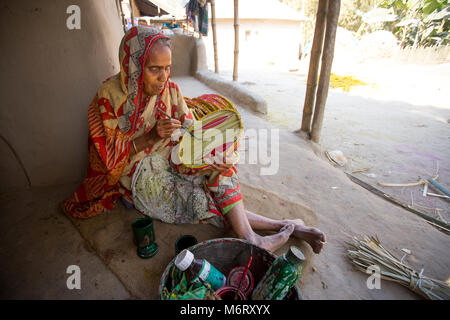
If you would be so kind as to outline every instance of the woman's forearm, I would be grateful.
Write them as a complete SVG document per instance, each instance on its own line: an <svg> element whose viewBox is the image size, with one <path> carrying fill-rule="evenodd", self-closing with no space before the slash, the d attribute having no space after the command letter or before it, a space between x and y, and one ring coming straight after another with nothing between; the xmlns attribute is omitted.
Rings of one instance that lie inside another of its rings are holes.
<svg viewBox="0 0 450 320"><path fill-rule="evenodd" d="M151 146L152 146L158 142L160 138L157 136L156 131L156 125L152 130L145 134L139 137L134 139L131 143L131 147L130 151L132 155L136 154L145 149Z"/></svg>

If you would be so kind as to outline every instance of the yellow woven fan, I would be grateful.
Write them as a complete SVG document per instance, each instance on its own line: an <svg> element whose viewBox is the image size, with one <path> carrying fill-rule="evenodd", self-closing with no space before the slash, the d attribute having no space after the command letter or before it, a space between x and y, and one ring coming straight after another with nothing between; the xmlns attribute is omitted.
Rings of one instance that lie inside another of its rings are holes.
<svg viewBox="0 0 450 320"><path fill-rule="evenodd" d="M239 159L239 155L236 149L243 131L243 123L240 115L234 106L229 100L222 96L217 94L205 94L195 98L190 98L184 97L187 105L197 121L184 133L180 142L176 150L179 161L189 168L206 168L210 163L219 161L226 157L228 163L237 163Z"/></svg>
<svg viewBox="0 0 450 320"><path fill-rule="evenodd" d="M220 163L224 158L228 158L227 163L237 163L239 157L235 149L243 132L243 125L242 120L239 114L230 110L217 110L207 114L188 128L182 137L179 144L178 155L181 162L186 166L192 168L204 168L213 162Z"/></svg>

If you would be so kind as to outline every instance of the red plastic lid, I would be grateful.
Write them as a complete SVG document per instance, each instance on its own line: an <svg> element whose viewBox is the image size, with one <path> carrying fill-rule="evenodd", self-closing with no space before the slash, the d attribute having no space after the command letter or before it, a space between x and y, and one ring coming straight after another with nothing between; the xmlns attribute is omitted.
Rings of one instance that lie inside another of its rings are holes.
<svg viewBox="0 0 450 320"><path fill-rule="evenodd" d="M244 272L245 271L245 267L234 267L229 273L227 277L227 285L229 286L238 288L240 283L240 291L244 293L247 296L251 293L254 287L254 279L252 273L248 270L246 275L243 279L242 277ZM242 281L241 283L241 277Z"/></svg>

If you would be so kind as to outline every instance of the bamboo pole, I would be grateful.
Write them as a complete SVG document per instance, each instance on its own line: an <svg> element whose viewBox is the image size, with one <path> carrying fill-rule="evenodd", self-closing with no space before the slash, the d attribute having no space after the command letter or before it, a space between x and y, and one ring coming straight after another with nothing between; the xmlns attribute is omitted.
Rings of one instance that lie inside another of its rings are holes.
<svg viewBox="0 0 450 320"><path fill-rule="evenodd" d="M319 0L316 16L315 30L314 35L310 58L309 70L308 71L307 87L305 97L302 120L301 131L311 134L311 122L317 86L317 78L323 46L328 5L328 0Z"/></svg>
<svg viewBox="0 0 450 320"><path fill-rule="evenodd" d="M215 69L215 73L219 73L218 57L217 44L216 25L215 6L215 0L210 0L211 7L212 21L213 42L214 56Z"/></svg>
<svg viewBox="0 0 450 320"><path fill-rule="evenodd" d="M238 4L239 0L234 0L234 20L235 38L234 59L233 77L233 81L237 81L238 75L238 66L239 46L239 25Z"/></svg>
<svg viewBox="0 0 450 320"><path fill-rule="evenodd" d="M129 4L130 2L131 11L130 9L131 21L131 27L134 27L134 1L132 0L130 0Z"/></svg>
<svg viewBox="0 0 450 320"><path fill-rule="evenodd" d="M406 204L399 200L370 185L350 174L346 172L346 174L352 181L356 183L375 194L383 198L388 201L397 205L423 218L426 220L446 229L450 229L450 224L443 222L432 217L415 209L410 205ZM335 2L339 1L341 0L337 0Z"/></svg>
<svg viewBox="0 0 450 320"><path fill-rule="evenodd" d="M317 91L313 122L312 120L311 138L313 142L319 143L320 135L322 128L324 113L328 92L331 69L334 55L335 40L340 8L340 0L328 1L328 7L324 45L322 59L319 83Z"/></svg>
<svg viewBox="0 0 450 320"><path fill-rule="evenodd" d="M126 27L126 21L125 16L123 12L122 1L124 0L117 0L118 9L119 11L119 15L120 15L123 27L124 32L125 34L127 30Z"/></svg>
<svg viewBox="0 0 450 320"><path fill-rule="evenodd" d="M187 15L186 16L186 23L185 21L186 25L186 31L188 35L189 33L189 19Z"/></svg>
<svg viewBox="0 0 450 320"><path fill-rule="evenodd" d="M131 12L132 26L134 26L134 18L136 18L140 17L140 12L138 7L135 2L135 0L130 0Z"/></svg>

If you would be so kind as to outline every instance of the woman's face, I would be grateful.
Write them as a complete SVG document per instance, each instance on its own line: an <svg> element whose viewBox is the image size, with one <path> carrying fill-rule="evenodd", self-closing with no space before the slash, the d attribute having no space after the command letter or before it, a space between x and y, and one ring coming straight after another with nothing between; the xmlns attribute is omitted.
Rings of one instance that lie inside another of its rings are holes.
<svg viewBox="0 0 450 320"><path fill-rule="evenodd" d="M156 43L150 50L144 68L144 78L143 76L144 90L143 88L144 97L149 96L158 95L163 90L165 82L169 78L170 74L171 62L171 51L169 47L160 43Z"/></svg>

